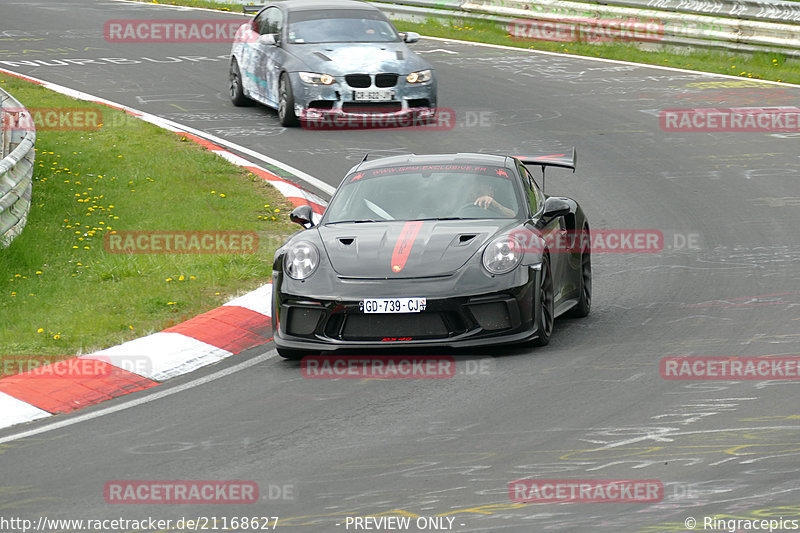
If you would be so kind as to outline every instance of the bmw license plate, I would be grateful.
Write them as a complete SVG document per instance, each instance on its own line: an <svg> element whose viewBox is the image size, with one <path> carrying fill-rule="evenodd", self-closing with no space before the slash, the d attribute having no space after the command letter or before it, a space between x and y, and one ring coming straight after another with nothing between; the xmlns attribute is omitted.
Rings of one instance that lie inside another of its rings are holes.
<svg viewBox="0 0 800 533"><path fill-rule="evenodd" d="M366 299L360 302L359 309L365 313L408 313L425 311L426 305L426 298L401 298L379 299Z"/></svg>
<svg viewBox="0 0 800 533"><path fill-rule="evenodd" d="M395 92L391 90L356 90L354 93L354 101L390 101L395 99Z"/></svg>

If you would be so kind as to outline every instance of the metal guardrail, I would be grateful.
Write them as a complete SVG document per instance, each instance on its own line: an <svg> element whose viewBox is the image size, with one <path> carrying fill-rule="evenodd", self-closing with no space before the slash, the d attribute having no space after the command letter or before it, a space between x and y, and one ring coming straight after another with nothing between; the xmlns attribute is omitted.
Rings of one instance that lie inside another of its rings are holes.
<svg viewBox="0 0 800 533"><path fill-rule="evenodd" d="M610 0L595 2L604 4L656 9L686 13L716 15L744 19L778 22L800 23L800 2L773 0Z"/></svg>
<svg viewBox="0 0 800 533"><path fill-rule="evenodd" d="M497 24L514 37L533 39L532 34L555 31L580 36L588 36L586 42L599 35L601 40L611 34L622 35L628 32L623 41L639 41L643 47L658 48L666 45L687 48L711 48L750 52L777 52L785 55L800 57L800 24L754 20L737 16L713 16L682 12L682 4L699 9L696 3L704 0L601 0L597 3L565 0L461 0L459 7L453 7L453 0L406 0L393 2L383 1L371 1L393 19L423 22L431 19L442 22L455 21L463 24L480 20ZM673 11L611 4L622 3L648 3L675 6ZM732 10L737 1L707 0L707 3L725 4ZM756 5L755 0L738 0L738 4ZM432 3L440 5L435 8L421 5ZM774 6L782 6L793 2L780 2Z"/></svg>
<svg viewBox="0 0 800 533"><path fill-rule="evenodd" d="M573 35L590 42L599 35L597 41L610 40L608 34L625 34L621 41L639 42L642 47L657 48L666 46L751 52L776 52L788 56L800 57L800 2L780 0L369 0L392 19L416 22L434 21L445 23L455 21L461 24L480 21L496 24L515 37L532 39L532 34L549 31ZM255 0L222 0L232 4L251 4ZM261 5L268 0L257 0Z"/></svg>
<svg viewBox="0 0 800 533"><path fill-rule="evenodd" d="M0 246L7 247L22 231L26 223L31 203L33 170L35 154L34 148L36 135L32 120L26 109L8 93L0 89L0 158Z"/></svg>

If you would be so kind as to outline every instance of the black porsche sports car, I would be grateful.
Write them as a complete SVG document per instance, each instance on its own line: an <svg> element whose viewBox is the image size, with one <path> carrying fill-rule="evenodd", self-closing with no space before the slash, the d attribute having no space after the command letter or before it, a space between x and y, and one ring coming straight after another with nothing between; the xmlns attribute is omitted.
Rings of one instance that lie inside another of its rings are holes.
<svg viewBox="0 0 800 533"><path fill-rule="evenodd" d="M542 191L546 167L575 168L576 157L573 153L529 157L474 154L403 155L363 161L351 169L339 186L318 224L313 224L311 207L301 205L292 212L291 219L306 228L292 235L274 255L272 321L275 344L280 355L289 358L339 349L390 347L462 347L528 342L545 346L550 340L554 318L560 315L587 316L591 305L591 259L588 221L576 200L547 195ZM541 187L528 167L541 168Z"/></svg>

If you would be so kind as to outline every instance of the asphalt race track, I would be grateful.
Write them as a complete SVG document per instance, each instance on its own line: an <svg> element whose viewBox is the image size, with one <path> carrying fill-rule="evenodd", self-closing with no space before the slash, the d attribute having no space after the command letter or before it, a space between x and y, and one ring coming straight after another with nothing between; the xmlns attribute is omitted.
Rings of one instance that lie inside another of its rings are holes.
<svg viewBox="0 0 800 533"><path fill-rule="evenodd" d="M442 380L305 380L297 363L285 361L268 350L254 350L159 387L167 390L257 357L256 364L159 399L0 445L0 517L85 519L278 516L280 531L346 532L346 516L453 517L450 532L660 532L687 531L685 519L695 517L701 532L704 517L800 519L800 418L798 381L674 381L662 379L658 368L661 357L800 355L800 133L731 132L727 133L664 132L659 125L659 111L666 108L797 106L800 88L734 82L729 78L432 40L412 45L438 68L441 106L454 109L455 127L432 130L313 131L280 128L275 113L265 107L233 108L227 93L228 43L153 44L107 43L102 34L106 20L130 18L215 18L235 16L105 0L5 0L0 8L0 66L157 114L280 160L333 185L368 151L381 153L469 151L527 154L578 147L578 172L550 171L546 191L581 201L594 229L656 229L664 234L664 249L656 253L594 253L594 306L588 319L559 320L550 347L459 352L456 377ZM248 480L260 485L261 502L248 505L108 504L104 498L104 484L116 480ZM519 478L658 480L664 485L663 500L653 503L513 503L508 495L508 483ZM59 422L149 397L145 391L54 420ZM24 426L26 430L54 423L53 419ZM21 431L16 428L0 433L0 439Z"/></svg>

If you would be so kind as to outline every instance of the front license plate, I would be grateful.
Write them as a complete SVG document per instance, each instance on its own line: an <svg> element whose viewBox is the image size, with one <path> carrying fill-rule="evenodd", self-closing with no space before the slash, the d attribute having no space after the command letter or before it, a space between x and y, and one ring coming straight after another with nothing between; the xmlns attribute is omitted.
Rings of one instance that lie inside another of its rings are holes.
<svg viewBox="0 0 800 533"><path fill-rule="evenodd" d="M356 90L354 93L354 101L389 101L394 100L395 96L394 91L386 90Z"/></svg>
<svg viewBox="0 0 800 533"><path fill-rule="evenodd" d="M359 308L365 313L408 313L425 311L426 305L426 298L393 298L391 299L366 299L360 302Z"/></svg>

